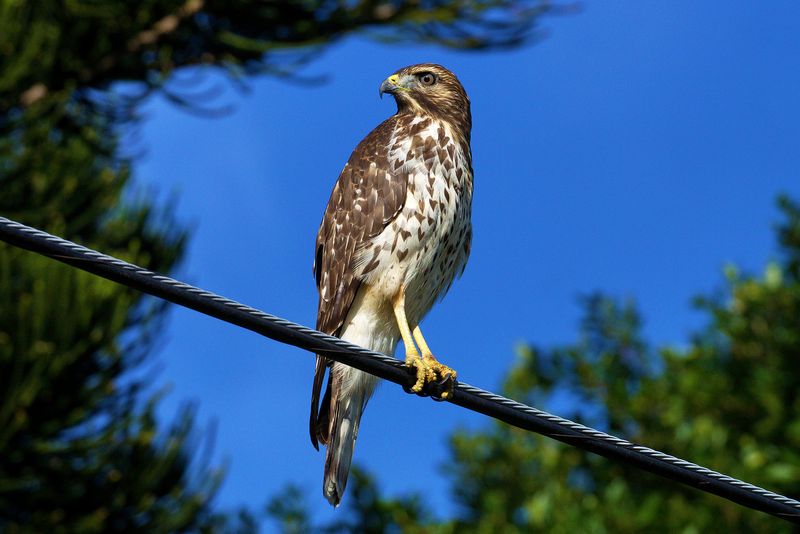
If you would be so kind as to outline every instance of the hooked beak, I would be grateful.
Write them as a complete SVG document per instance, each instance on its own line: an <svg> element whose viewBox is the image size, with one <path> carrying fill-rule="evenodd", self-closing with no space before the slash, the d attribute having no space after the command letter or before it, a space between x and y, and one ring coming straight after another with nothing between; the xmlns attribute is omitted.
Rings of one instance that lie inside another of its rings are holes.
<svg viewBox="0 0 800 534"><path fill-rule="evenodd" d="M379 96L382 98L383 93L395 94L398 90L406 88L400 84L400 76L396 74L393 74L383 81L380 87L379 92Z"/></svg>

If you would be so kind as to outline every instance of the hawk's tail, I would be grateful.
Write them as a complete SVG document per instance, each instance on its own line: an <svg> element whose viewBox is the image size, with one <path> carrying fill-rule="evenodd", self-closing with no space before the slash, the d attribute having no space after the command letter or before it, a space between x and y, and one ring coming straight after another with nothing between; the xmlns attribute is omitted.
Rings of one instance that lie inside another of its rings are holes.
<svg viewBox="0 0 800 534"><path fill-rule="evenodd" d="M328 440L326 454L323 488L323 493L333 507L338 506L345 490L362 413L377 381L376 377L339 363L335 363L331 369L332 391L339 393L333 395L330 403Z"/></svg>

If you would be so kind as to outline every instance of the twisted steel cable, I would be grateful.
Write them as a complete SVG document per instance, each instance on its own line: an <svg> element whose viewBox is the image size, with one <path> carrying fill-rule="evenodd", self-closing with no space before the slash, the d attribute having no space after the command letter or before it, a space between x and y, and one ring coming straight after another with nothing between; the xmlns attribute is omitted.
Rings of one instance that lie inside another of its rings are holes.
<svg viewBox="0 0 800 534"><path fill-rule="evenodd" d="M127 286L250 330L277 341L295 346L357 368L398 384L408 391L415 379L402 362L392 357L372 351L202 289L156 273L0 216L0 239L10 244L51 258ZM742 505L800 524L800 502L690 462L605 433L459 381L448 402L489 416L525 430L535 432L577 447L722 497ZM424 393L436 399L441 390L434 385Z"/></svg>

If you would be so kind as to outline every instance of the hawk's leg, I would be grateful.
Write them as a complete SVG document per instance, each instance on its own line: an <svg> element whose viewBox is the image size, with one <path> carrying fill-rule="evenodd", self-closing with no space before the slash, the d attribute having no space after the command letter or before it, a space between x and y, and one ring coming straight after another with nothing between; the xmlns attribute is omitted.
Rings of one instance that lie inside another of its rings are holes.
<svg viewBox="0 0 800 534"><path fill-rule="evenodd" d="M448 398L452 390L453 380L456 376L456 371L438 362L433 355L424 339L418 326L414 328L413 336L405 312L405 293L403 287L393 301L393 307L398 326L406 349L405 364L416 370L417 379L411 390L416 393L420 393L427 383L436 382L438 377L449 382L449 389L442 394L442 398ZM420 356L415 340L422 352L422 356Z"/></svg>

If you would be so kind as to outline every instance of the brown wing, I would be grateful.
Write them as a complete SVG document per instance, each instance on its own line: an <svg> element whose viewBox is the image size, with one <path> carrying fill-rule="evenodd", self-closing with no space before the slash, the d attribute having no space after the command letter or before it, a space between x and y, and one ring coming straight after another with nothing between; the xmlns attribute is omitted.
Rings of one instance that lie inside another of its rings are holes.
<svg viewBox="0 0 800 534"><path fill-rule="evenodd" d="M331 195L317 236L314 267L314 272L319 294L319 302L316 329L338 337L361 283L355 276L353 265L356 251L370 238L379 234L399 213L406 199L408 177L388 159L389 146L398 118L394 116L378 126L358 144L340 175ZM318 442L327 443L327 422L330 391L330 382L320 407L319 398L326 369L330 363L318 354L312 391L310 430L312 444L318 449Z"/></svg>

